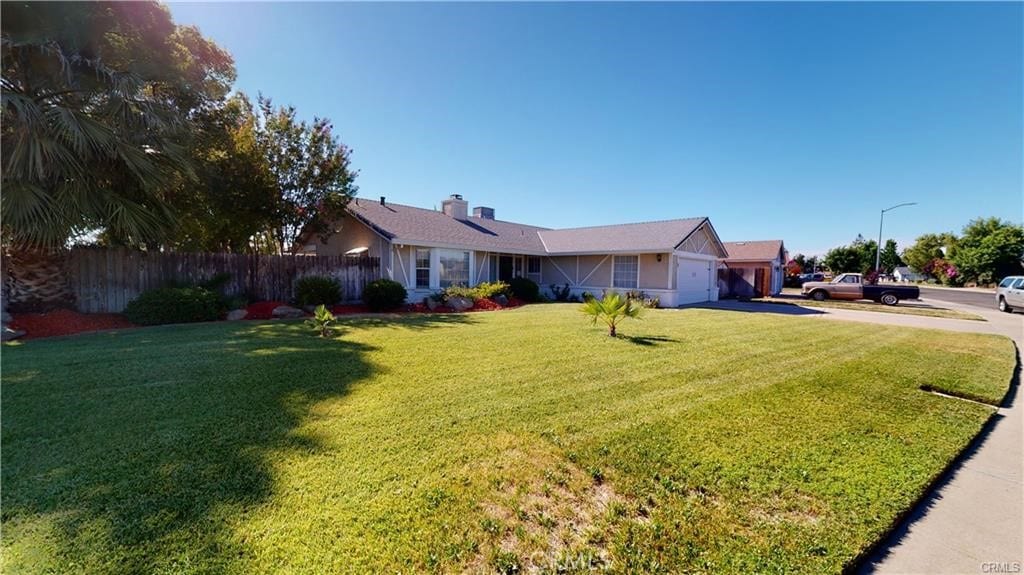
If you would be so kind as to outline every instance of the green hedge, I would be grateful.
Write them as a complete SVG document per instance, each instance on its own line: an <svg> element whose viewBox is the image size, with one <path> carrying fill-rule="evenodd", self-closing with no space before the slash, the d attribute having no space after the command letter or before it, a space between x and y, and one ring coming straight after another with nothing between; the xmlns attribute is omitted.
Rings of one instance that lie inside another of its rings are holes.
<svg viewBox="0 0 1024 575"><path fill-rule="evenodd" d="M535 302L540 300L540 292L538 284L527 278L521 277L517 277L508 282L513 295L517 298L527 302Z"/></svg>
<svg viewBox="0 0 1024 575"><path fill-rule="evenodd" d="M324 276L307 276L298 280L296 284L296 301L299 306L315 306L322 305L329 306L338 303L342 296L342 289L340 283L333 278Z"/></svg>
<svg viewBox="0 0 1024 575"><path fill-rule="evenodd" d="M364 302L371 311L383 311L395 309L403 304L407 296L406 290L400 283L386 279L380 279L370 283L364 288L362 297Z"/></svg>
<svg viewBox="0 0 1024 575"><path fill-rule="evenodd" d="M223 299L219 294L201 287L167 287L144 292L126 306L125 315L131 322L140 325L152 325L209 321L218 320L225 309Z"/></svg>

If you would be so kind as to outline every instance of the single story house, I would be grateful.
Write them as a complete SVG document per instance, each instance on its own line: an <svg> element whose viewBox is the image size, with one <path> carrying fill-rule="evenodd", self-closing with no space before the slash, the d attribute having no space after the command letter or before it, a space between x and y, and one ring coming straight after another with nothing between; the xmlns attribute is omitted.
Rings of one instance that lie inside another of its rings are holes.
<svg viewBox="0 0 1024 575"><path fill-rule="evenodd" d="M552 229L498 220L492 207L476 207L470 216L467 202L459 194L444 200L440 211L380 201L353 199L325 242L315 235L302 240L304 253L380 257L383 276L402 283L408 289L410 301L416 301L444 287L526 277L536 282L546 293L550 285L569 285L573 295L580 296L585 290L599 296L604 291L644 291L647 297L659 297L662 306L673 307L683 304L718 300L717 275L718 260L728 254L707 217L565 229Z"/></svg>
<svg viewBox="0 0 1024 575"><path fill-rule="evenodd" d="M720 297L765 297L779 294L783 287L787 257L782 240L725 242L724 246L728 254L722 261L718 273Z"/></svg>
<svg viewBox="0 0 1024 575"><path fill-rule="evenodd" d="M894 281L901 282L907 282L924 281L929 278L925 275L913 271L910 267L904 266L901 266L894 268L893 275Z"/></svg>

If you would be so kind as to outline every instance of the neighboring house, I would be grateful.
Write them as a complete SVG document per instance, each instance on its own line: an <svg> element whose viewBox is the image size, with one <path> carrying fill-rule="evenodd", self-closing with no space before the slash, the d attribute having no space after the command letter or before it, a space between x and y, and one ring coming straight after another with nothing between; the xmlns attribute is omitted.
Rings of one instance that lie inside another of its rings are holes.
<svg viewBox="0 0 1024 575"><path fill-rule="evenodd" d="M913 271L910 267L905 266L895 267L892 275L895 282L907 282L926 281L927 276Z"/></svg>
<svg viewBox="0 0 1024 575"><path fill-rule="evenodd" d="M569 284L574 295L587 291L599 296L605 290L642 290L650 297L658 296L663 307L717 300L716 262L727 253L707 217L556 230L497 220L492 208L476 207L470 217L467 202L457 194L443 201L441 212L381 201L353 200L325 243L314 236L303 241L305 253L367 255L381 258L382 275L405 285L413 302L439 289L454 285L474 285L486 281L509 280L520 275L538 283L546 293L550 284Z"/></svg>
<svg viewBox="0 0 1024 575"><path fill-rule="evenodd" d="M728 255L719 266L719 284L721 297L764 297L781 293L785 274L786 252L782 240L724 242Z"/></svg>

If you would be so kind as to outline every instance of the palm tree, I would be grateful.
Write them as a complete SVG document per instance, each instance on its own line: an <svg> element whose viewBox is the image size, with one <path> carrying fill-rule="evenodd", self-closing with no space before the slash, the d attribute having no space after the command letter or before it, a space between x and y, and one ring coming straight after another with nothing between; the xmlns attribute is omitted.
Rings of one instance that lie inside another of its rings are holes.
<svg viewBox="0 0 1024 575"><path fill-rule="evenodd" d="M7 293L12 303L30 302L51 303L67 299L66 281L61 263L62 252L74 235L98 231L128 243L143 244L159 238L174 222L160 191L173 178L189 175L184 138L187 134L181 103L191 94L169 79L180 72L142 50L150 43L166 42L175 29L165 8L154 3L104 6L98 3L39 5L6 2L3 7L2 54L2 132L3 196L0 209L3 224L2 239L8 255ZM120 70L108 63L117 60Z"/></svg>
<svg viewBox="0 0 1024 575"><path fill-rule="evenodd" d="M622 297L616 292L607 293L601 300L594 298L589 299L580 307L581 312L591 317L592 323L596 325L599 319L609 327L609 336L616 337L617 333L617 325L623 318L639 318L643 310L642 306L634 300Z"/></svg>

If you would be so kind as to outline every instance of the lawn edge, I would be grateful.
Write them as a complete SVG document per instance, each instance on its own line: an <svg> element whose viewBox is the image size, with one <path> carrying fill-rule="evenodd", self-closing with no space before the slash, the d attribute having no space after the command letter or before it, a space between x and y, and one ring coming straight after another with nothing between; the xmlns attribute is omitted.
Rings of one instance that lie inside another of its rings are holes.
<svg viewBox="0 0 1024 575"><path fill-rule="evenodd" d="M866 547L846 564L841 571L845 575L849 575L863 572L867 566L886 557L889 549L903 537L913 522L911 518L919 508L926 504L952 477L969 456L979 448L994 428L999 418L998 409L1011 405L1019 386L1022 372L1021 352L1016 342L1010 339L1014 346L1015 363L1007 390L998 406L983 402L993 409L977 432L953 458L930 480L910 505L896 516L893 521L874 542ZM974 400L969 398L958 398Z"/></svg>
<svg viewBox="0 0 1024 575"><path fill-rule="evenodd" d="M884 308L878 309L869 309L859 310L844 308L837 308L824 305L815 305L809 302L787 301L783 301L770 298L754 298L748 300L757 303L765 303L777 305L787 305L801 307L805 309L817 310L822 309L837 309L847 311L877 313L883 313L897 315L907 315L919 317L928 317L932 318L987 322L988 320L981 315L944 308L932 308L937 311L944 312L950 312L957 315L935 315L919 313L912 311L897 311ZM915 308L902 308L905 310L910 310Z"/></svg>

